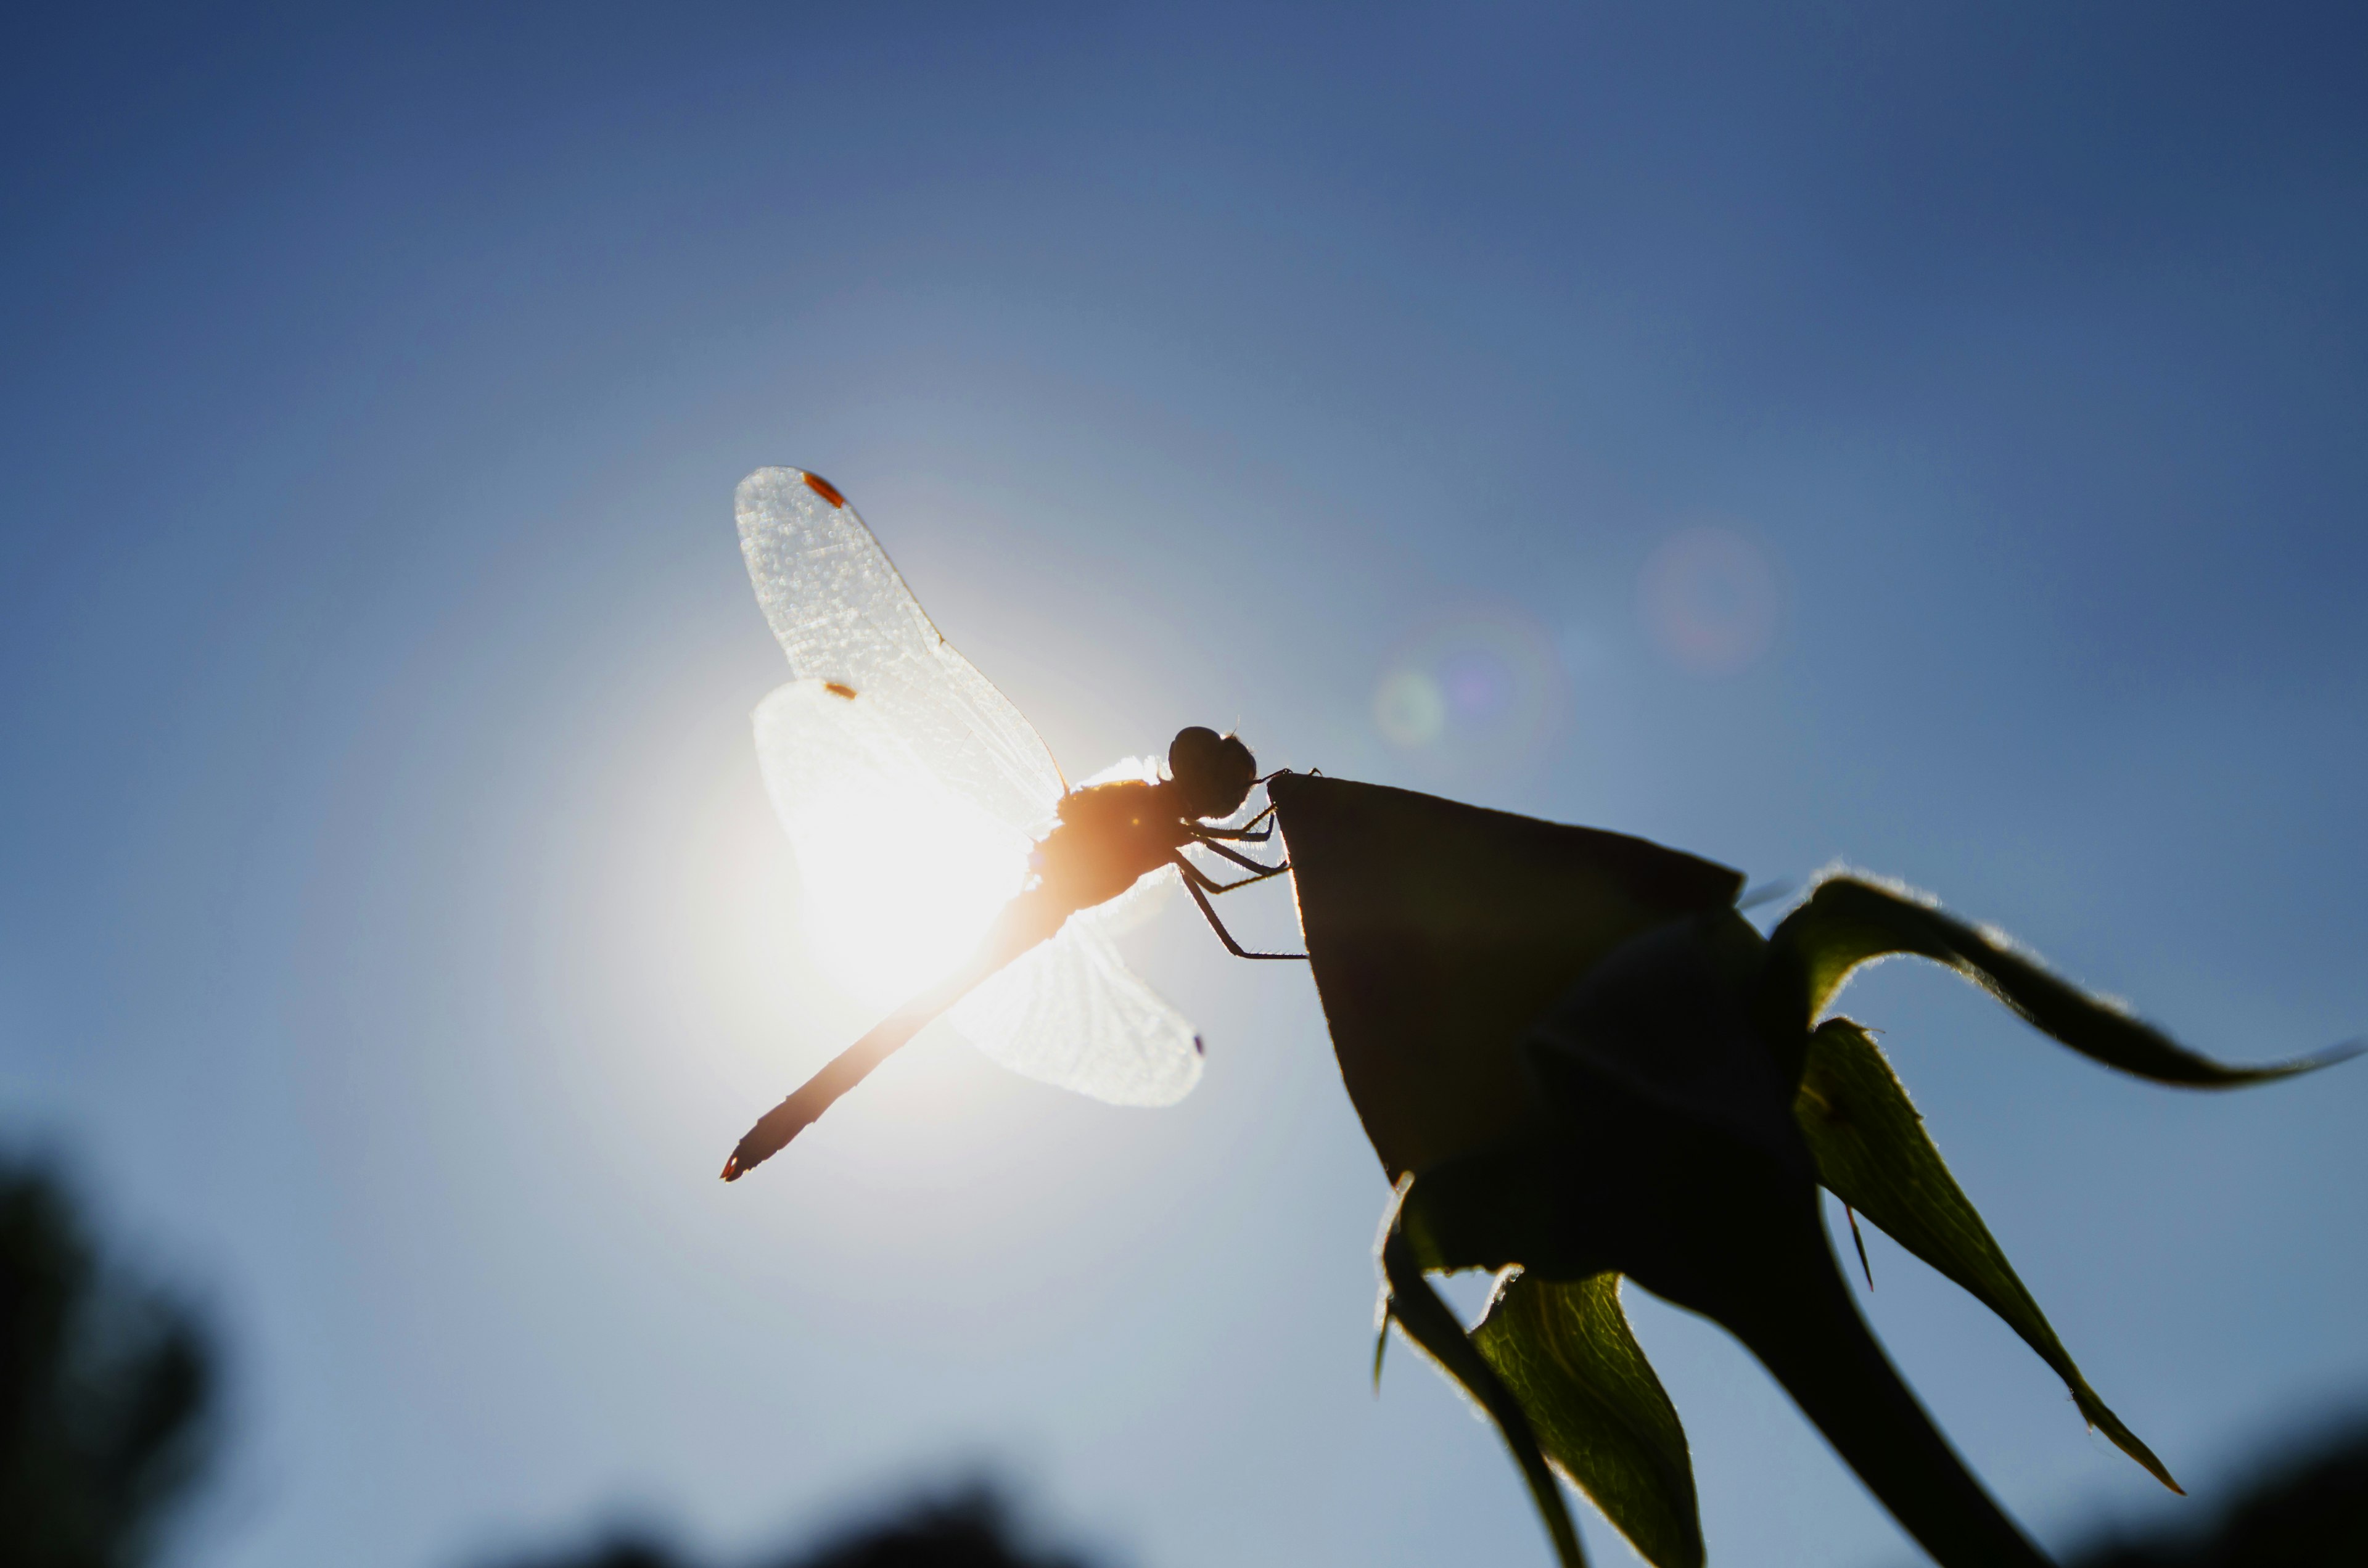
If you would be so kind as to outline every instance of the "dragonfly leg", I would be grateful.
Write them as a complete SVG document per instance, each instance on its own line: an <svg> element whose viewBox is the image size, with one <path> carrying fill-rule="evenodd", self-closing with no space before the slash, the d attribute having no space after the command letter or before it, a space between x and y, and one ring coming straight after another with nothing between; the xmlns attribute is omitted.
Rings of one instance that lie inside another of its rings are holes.
<svg viewBox="0 0 2368 1568"><path fill-rule="evenodd" d="M1172 858L1183 870L1187 880L1199 890L1213 895L1226 892L1287 873L1292 869L1288 864L1272 868L1259 867L1255 874L1226 883L1219 883L1200 869L1182 858L1179 853Z"/></svg>
<svg viewBox="0 0 2368 1568"><path fill-rule="evenodd" d="M1258 827L1275 813L1275 807L1271 804L1235 829L1194 827L1193 834L1203 840L1216 839L1266 843L1270 837L1273 829Z"/></svg>
<svg viewBox="0 0 2368 1568"><path fill-rule="evenodd" d="M1202 846L1237 865L1264 876L1279 874L1290 869L1287 862L1269 868L1220 844L1212 842L1196 833L1192 835Z"/></svg>
<svg viewBox="0 0 2368 1568"><path fill-rule="evenodd" d="M1304 960L1306 954L1253 952L1244 949L1234 939L1218 916L1201 884L1210 881L1178 852L1170 858L1183 871L1188 891L1228 951L1236 957L1250 960Z"/></svg>

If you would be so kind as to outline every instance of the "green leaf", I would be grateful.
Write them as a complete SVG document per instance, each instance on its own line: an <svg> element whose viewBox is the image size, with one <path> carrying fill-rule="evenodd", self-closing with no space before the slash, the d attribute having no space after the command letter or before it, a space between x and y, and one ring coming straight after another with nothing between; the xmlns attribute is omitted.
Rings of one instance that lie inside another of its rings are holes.
<svg viewBox="0 0 2368 1568"><path fill-rule="evenodd" d="M1972 1293L2008 1324L2064 1380L2083 1416L2171 1491L2183 1491L2156 1455L2127 1428L2089 1386L1947 1166L1886 1058L1860 1025L1840 1017L1827 1020L1811 1037L1806 1067L1793 1112L1813 1153L1823 1185L1920 1258Z"/></svg>
<svg viewBox="0 0 2368 1568"><path fill-rule="evenodd" d="M1555 1477L1547 1463L1524 1409L1469 1339L1451 1310L1432 1288L1402 1233L1393 1224L1384 1232L1380 1256L1390 1292L1389 1317L1490 1415L1520 1468L1564 1568L1586 1568L1586 1558Z"/></svg>
<svg viewBox="0 0 2368 1568"><path fill-rule="evenodd" d="M1722 1324L1751 1350L1911 1536L1947 1568L2040 1568L2044 1562L1952 1452L1869 1334L1840 1276L1819 1217L1813 1162L1804 1145L1795 1165L1712 1122L1689 1119L1594 1068L1583 1057L1550 1049L1534 1053L1559 1116L1557 1131L1545 1144L1472 1159L1411 1182L1398 1235L1407 1268L1418 1268L1418 1247L1459 1261L1552 1259L1523 1276L1576 1284L1612 1267L1668 1301ZM1485 1215L1486 1193L1518 1181L1528 1188L1502 1220ZM1550 1214L1553 1234L1529 1235L1538 1213ZM1554 1435L1543 1410L1534 1421L1545 1442Z"/></svg>
<svg viewBox="0 0 2368 1568"><path fill-rule="evenodd" d="M1915 1540L1948 1568L2038 1568L2046 1562L1981 1487L1907 1389L1858 1314L1821 1220L1814 1159L1792 1112L1795 1084L1775 1071L1746 1006L1759 979L1750 945L1717 919L1676 921L1623 945L1537 1021L1526 1051L1548 1130L1519 1147L1418 1178L1406 1199L1409 1236L1421 1230L1440 1256L1467 1258L1504 1249L1538 1277L1572 1282L1612 1268L1674 1303L1713 1319L1743 1341ZM1485 1185L1522 1179L1539 1191L1492 1222L1476 1215ZM1539 1198L1554 1216L1548 1234L1536 1235Z"/></svg>
<svg viewBox="0 0 2368 1568"><path fill-rule="evenodd" d="M2166 1083L2205 1087L2231 1086L2288 1076L2357 1054L2353 1048L2262 1067L2229 1067L2188 1050L2134 1017L2119 1003L2081 990L2052 972L2001 935L1960 922L1921 897L1845 875L1826 880L1771 932L1768 990L1762 994L1769 1023L1805 1031L1818 1020L1853 972L1864 964L1892 956L1917 955L1948 966L1981 986L2035 1027L2084 1055L2129 1073Z"/></svg>
<svg viewBox="0 0 2368 1568"><path fill-rule="evenodd" d="M1472 1340L1529 1415L1543 1449L1656 1568L1700 1568L1705 1558L1688 1444L1677 1413L1632 1333L1619 1298L1621 1276L1609 1272L1567 1284L1516 1274L1499 1287Z"/></svg>
<svg viewBox="0 0 2368 1568"><path fill-rule="evenodd" d="M1792 1111L1795 1085L1774 1071L1744 1004L1758 977L1748 947L1719 920L1676 921L1622 945L1536 1023L1524 1051L1543 1111L1538 1131L1520 1142L1464 1157L1412 1180L1403 1195L1399 1242L1410 1266L1523 1266L1525 1278L1574 1285L1611 1270L1733 1332L1770 1371L1909 1534L1948 1568L2039 1568L2044 1562L1952 1451L1867 1331L1839 1272L1820 1217L1815 1161Z"/></svg>

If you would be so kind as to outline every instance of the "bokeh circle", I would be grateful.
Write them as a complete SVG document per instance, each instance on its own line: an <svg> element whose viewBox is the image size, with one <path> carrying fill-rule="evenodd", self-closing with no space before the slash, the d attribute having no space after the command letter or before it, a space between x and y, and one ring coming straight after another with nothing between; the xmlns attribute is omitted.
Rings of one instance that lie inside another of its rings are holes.
<svg viewBox="0 0 2368 1568"><path fill-rule="evenodd" d="M1774 564L1759 546L1732 529L1697 526L1667 540L1646 561L1639 579L1639 607L1648 634L1658 650L1685 668L1705 676L1731 675L1748 667L1767 653L1775 640L1782 609L1782 585Z"/></svg>
<svg viewBox="0 0 2368 1568"><path fill-rule="evenodd" d="M1559 727L1566 702L1563 670L1553 640L1532 619L1510 607L1462 607L1424 624L1391 653L1374 689L1371 713L1376 730L1391 746L1450 772L1465 776L1520 766L1536 758Z"/></svg>

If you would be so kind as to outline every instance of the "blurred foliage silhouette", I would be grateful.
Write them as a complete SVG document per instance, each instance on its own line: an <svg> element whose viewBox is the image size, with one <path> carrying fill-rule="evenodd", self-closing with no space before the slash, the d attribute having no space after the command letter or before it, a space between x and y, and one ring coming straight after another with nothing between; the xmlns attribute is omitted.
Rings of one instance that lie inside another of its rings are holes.
<svg viewBox="0 0 2368 1568"><path fill-rule="evenodd" d="M764 1561L764 1568L1088 1568L1084 1559L1060 1552L1043 1553L1023 1546L1009 1506L995 1490L983 1483L973 1483L951 1494L918 1498L880 1518L825 1537L817 1545ZM512 1562L504 1568L693 1568L692 1560L643 1536L622 1534L578 1552Z"/></svg>
<svg viewBox="0 0 2368 1568"><path fill-rule="evenodd" d="M207 1337L184 1306L100 1262L64 1187L51 1174L28 1164L0 1159L0 1563L24 1568L125 1568L152 1559L170 1515L202 1472L214 1434L215 1363Z"/></svg>
<svg viewBox="0 0 2368 1568"><path fill-rule="evenodd" d="M2368 1420L2355 1420L2330 1441L2304 1449L2261 1472L2208 1525L2132 1539L2112 1535L2067 1560L2068 1568L2356 1568L2368 1562Z"/></svg>

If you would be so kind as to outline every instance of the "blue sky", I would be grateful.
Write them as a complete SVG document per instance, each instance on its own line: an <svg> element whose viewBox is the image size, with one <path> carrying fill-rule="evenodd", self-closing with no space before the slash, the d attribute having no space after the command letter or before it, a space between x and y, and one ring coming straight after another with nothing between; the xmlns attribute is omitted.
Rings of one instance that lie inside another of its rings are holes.
<svg viewBox="0 0 2368 1568"><path fill-rule="evenodd" d="M1369 1392L1372 1229L1385 1188L1340 1089L1305 976L1231 962L1179 908L1135 954L1211 1042L1203 1085L1172 1112L1117 1111L1003 1075L953 1040L917 1044L759 1178L726 1189L712 1173L747 1119L870 1021L803 954L794 871L762 798L746 716L782 672L734 548L731 488L759 463L815 468L862 508L945 631L1038 722L1074 777L1196 722L1241 725L1261 757L1655 836L1776 880L1843 858L1930 888L2220 1055L2259 1061L2368 1028L2361 782L2368 755L2365 23L2344 7L1825 6L1760 7L937 11L57 12L17 24L0 89L0 1134L58 1151L124 1236L202 1291L235 1351L235 1449L188 1562L451 1564L630 1515L738 1551L912 1482L991 1463L1079 1538L1141 1564L1547 1560L1497 1440L1410 1357ZM2366 1069L2218 1098L2120 1081L2038 1040L1953 981L1893 967L1855 990L1964 1180L2094 1384L2207 1503L2259 1447L2362 1398ZM1964 1453L2044 1540L2180 1507L2097 1437L2004 1327L1875 1237L1874 1325ZM1689 1424L1716 1563L1901 1562L1913 1552L1733 1344L1631 1290L1638 1327ZM1287 936L1287 897L1244 924Z"/></svg>

